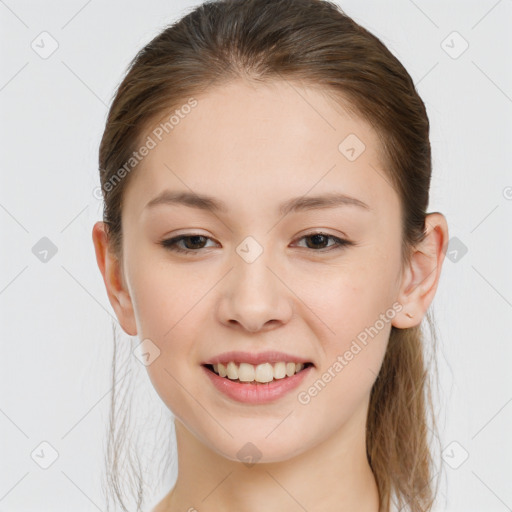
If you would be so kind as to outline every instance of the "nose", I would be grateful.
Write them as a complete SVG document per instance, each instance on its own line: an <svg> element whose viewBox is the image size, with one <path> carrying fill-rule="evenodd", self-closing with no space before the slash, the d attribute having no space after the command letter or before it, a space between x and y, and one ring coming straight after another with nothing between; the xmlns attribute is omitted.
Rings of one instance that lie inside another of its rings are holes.
<svg viewBox="0 0 512 512"><path fill-rule="evenodd" d="M228 326L254 332L270 330L288 322L293 313L293 294L286 285L278 269L273 267L266 257L266 253L264 252L256 260L250 263L234 254L234 267L220 284L220 292L217 313L220 322Z"/></svg>

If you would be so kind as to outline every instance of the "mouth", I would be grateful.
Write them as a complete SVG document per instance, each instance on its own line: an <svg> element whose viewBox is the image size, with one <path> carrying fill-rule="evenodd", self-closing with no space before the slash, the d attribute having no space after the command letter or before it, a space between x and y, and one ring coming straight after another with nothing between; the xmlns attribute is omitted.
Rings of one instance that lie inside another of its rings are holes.
<svg viewBox="0 0 512 512"><path fill-rule="evenodd" d="M287 362L263 363L256 365L248 363L239 363L232 361L227 363L207 364L202 364L206 369L220 377L224 378L237 383L252 385L257 385L268 384L275 381L285 381L297 374L303 372L310 367L315 365L311 362Z"/></svg>

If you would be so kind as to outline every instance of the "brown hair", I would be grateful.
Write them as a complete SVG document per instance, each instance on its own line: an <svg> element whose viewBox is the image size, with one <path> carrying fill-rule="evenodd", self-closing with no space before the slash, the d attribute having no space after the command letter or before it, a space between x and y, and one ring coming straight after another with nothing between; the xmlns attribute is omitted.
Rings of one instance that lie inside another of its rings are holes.
<svg viewBox="0 0 512 512"><path fill-rule="evenodd" d="M99 151L100 176L104 200L103 216L112 250L122 260L122 238L121 219L123 192L133 171L125 166L142 144L149 128L192 98L238 78L260 83L276 80L286 80L318 88L358 114L371 124L380 138L387 177L399 196L402 215L402 264L408 264L413 247L426 235L425 217L428 204L431 173L431 152L429 138L429 122L425 107L408 72L379 39L345 15L337 4L323 0L222 0L205 2L165 29L137 53L118 89L110 109ZM431 511L436 491L433 487L433 459L428 436L436 430L431 394L431 384L425 358L426 350L421 325L408 329L392 329L383 365L372 389L367 421L367 456L378 486L382 512L387 512L394 495L397 507L416 512ZM124 509L118 470L117 453L122 447L122 438L115 439L115 413L111 417L108 457L110 485ZM429 310L426 317L429 323L433 350L436 342L435 325ZM111 409L115 412L115 388ZM113 373L115 382L115 349Z"/></svg>

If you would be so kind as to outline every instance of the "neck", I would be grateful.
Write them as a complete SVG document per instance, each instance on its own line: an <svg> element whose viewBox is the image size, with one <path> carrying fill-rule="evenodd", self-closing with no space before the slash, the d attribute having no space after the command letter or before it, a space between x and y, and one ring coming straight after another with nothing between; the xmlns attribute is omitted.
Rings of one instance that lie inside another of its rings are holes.
<svg viewBox="0 0 512 512"><path fill-rule="evenodd" d="M164 512L172 512L184 510L207 512L226 512L234 510L241 512L255 512L263 510L274 512L285 510L296 511L321 512L379 512L378 488L366 456L365 423L367 411L362 411L355 424L345 426L313 449L285 461L255 464L249 467L241 462L229 460L210 449L189 432L179 419L175 420L178 451L178 477L175 487L165 500Z"/></svg>

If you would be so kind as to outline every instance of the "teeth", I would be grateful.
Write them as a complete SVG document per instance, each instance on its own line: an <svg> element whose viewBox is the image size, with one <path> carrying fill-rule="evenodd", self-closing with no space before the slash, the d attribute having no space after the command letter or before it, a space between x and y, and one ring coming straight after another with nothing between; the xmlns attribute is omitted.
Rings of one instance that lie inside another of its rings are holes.
<svg viewBox="0 0 512 512"><path fill-rule="evenodd" d="M241 363L239 366L238 371L238 379L242 382L250 382L254 380L255 378L255 369L253 365L245 363Z"/></svg>
<svg viewBox="0 0 512 512"><path fill-rule="evenodd" d="M254 380L261 383L271 382L274 378L274 373L273 366L269 363L260 364L256 367L255 372L255 376ZM252 366L251 364L247 366Z"/></svg>
<svg viewBox="0 0 512 512"><path fill-rule="evenodd" d="M274 364L274 378L277 379L282 379L282 378L286 377L286 363L282 362L279 362Z"/></svg>
<svg viewBox="0 0 512 512"><path fill-rule="evenodd" d="M256 366L248 363L240 363L239 365L234 362L230 362L226 365L220 363L213 365L214 372L222 377L226 377L232 380L238 380L241 382L254 382L265 383L291 376L301 371L304 367L304 363L283 362L273 363L263 363Z"/></svg>
<svg viewBox="0 0 512 512"><path fill-rule="evenodd" d="M218 366L218 373L221 377L225 377L227 376L227 372L226 367L222 364L219 363Z"/></svg>
<svg viewBox="0 0 512 512"><path fill-rule="evenodd" d="M237 365L233 362L229 362L227 366L227 377L232 380L234 380L238 379L238 370Z"/></svg>

